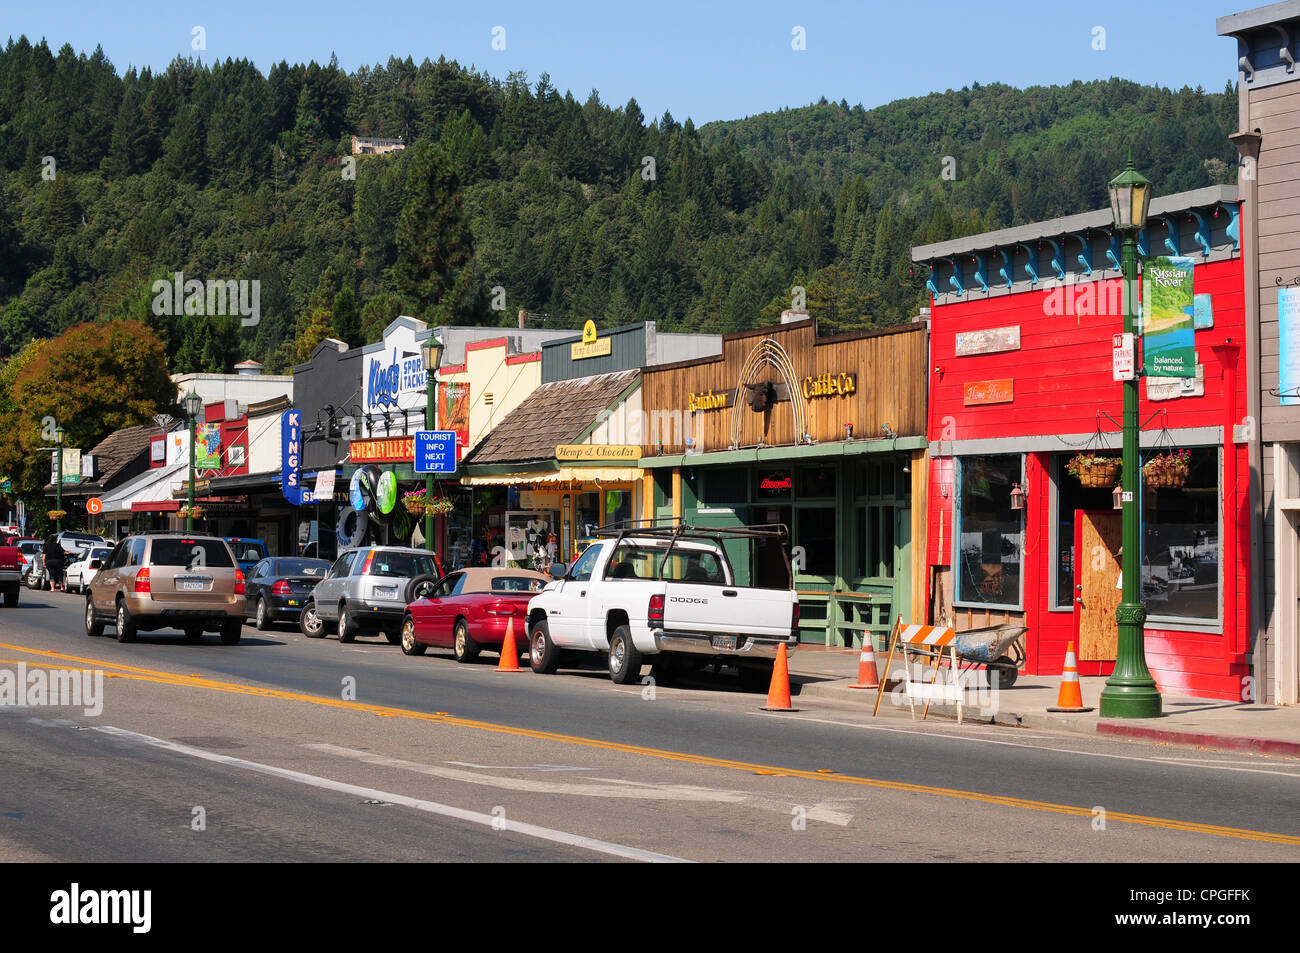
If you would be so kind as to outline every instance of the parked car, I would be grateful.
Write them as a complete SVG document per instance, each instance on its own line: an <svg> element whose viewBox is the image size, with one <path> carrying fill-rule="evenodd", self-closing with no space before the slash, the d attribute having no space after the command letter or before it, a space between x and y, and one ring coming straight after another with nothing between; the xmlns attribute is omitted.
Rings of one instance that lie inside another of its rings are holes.
<svg viewBox="0 0 1300 953"><path fill-rule="evenodd" d="M80 551L80 556L70 563L65 572L66 585L69 592L79 593L83 591L112 553L112 547L104 546L96 546Z"/></svg>
<svg viewBox="0 0 1300 953"><path fill-rule="evenodd" d="M236 537L222 537L230 546L241 569L247 577L256 564L270 555L267 545L261 539Z"/></svg>
<svg viewBox="0 0 1300 953"><path fill-rule="evenodd" d="M784 526L728 529L696 529L679 525L608 532L567 568L558 563L551 572L558 577L529 603L530 662L535 672L551 674L559 665L561 652L606 653L611 680L620 685L637 681L644 661L651 661L661 682L689 668L712 662L737 666L743 684L752 690L767 687L778 646L785 644L788 653L797 649L799 605L788 554L788 536ZM739 562L744 575L739 577L723 541L737 551L752 543L751 556Z"/></svg>
<svg viewBox="0 0 1300 953"><path fill-rule="evenodd" d="M274 622L285 621L297 622L302 612L302 607L330 568L330 563L324 560L287 557L271 557L259 561L248 575L246 581L246 617L252 617L258 630L267 630Z"/></svg>
<svg viewBox="0 0 1300 953"><path fill-rule="evenodd" d="M441 563L436 554L423 549L391 546L364 546L344 550L308 599L300 618L300 629L307 637L320 638L329 632L337 631L340 643L350 643L359 635L382 632L391 644L399 644L406 606L428 593L443 575Z"/></svg>
<svg viewBox="0 0 1300 953"><path fill-rule="evenodd" d="M22 563L20 550L16 546L0 545L0 591L3 595L4 605L9 608L17 607L19 602L21 570Z"/></svg>
<svg viewBox="0 0 1300 953"><path fill-rule="evenodd" d="M188 641L198 642L205 631L219 631L223 644L236 645L241 637L245 599L245 579L228 544L218 537L177 533L148 533L130 537L117 545L88 587L84 617L87 636L102 636L105 624L115 624L118 642L133 642L139 632L172 627L183 631Z"/></svg>
<svg viewBox="0 0 1300 953"><path fill-rule="evenodd" d="M518 649L523 650L527 644L527 608L529 600L550 581L550 577L530 570L470 568L452 573L438 581L427 595L407 605L401 631L401 648L406 655L423 655L428 646L451 647L458 662L472 661L485 647L501 652L508 624L513 620Z"/></svg>
<svg viewBox="0 0 1300 953"><path fill-rule="evenodd" d="M44 542L39 539L24 539L17 544L21 554L21 572L24 584L31 589L48 589L50 585L44 565Z"/></svg>

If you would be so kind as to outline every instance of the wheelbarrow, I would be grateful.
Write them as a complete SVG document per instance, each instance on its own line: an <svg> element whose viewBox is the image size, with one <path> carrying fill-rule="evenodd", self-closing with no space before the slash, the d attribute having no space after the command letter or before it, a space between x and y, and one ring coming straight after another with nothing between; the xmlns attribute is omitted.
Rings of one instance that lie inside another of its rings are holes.
<svg viewBox="0 0 1300 953"><path fill-rule="evenodd" d="M980 664L986 665L989 674L990 687L1009 688L1015 683L1018 675L1018 665L1025 658L1018 640L1027 630L1028 626L1013 624L1004 624L957 632L953 642L959 662L969 663L961 667L966 671ZM1012 655L1004 654L1010 648Z"/></svg>

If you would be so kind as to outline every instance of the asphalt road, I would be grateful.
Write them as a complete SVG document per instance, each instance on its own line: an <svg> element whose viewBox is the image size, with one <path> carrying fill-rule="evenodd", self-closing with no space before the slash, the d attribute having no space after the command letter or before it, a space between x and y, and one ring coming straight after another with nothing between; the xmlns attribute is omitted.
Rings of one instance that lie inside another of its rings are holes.
<svg viewBox="0 0 1300 953"><path fill-rule="evenodd" d="M1300 762L938 720L918 724L887 705L880 716L810 698L795 715L762 713L762 696L741 692L734 679L708 676L675 687L614 687L601 670L547 676L495 673L495 655L466 666L437 651L411 659L381 638L351 644L308 640L289 627L263 634L247 625L240 646L188 645L179 633L144 633L133 646L83 635L80 597L24 591L20 608L0 611L0 667L88 668L106 673L102 714L77 709L0 707L0 859L107 860L755 860L1196 861L1300 859Z"/></svg>

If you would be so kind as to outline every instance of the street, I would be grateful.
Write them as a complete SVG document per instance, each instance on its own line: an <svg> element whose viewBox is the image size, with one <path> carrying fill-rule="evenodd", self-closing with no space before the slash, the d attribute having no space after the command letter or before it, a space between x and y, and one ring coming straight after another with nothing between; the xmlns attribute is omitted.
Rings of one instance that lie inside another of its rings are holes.
<svg viewBox="0 0 1300 953"><path fill-rule="evenodd" d="M0 614L0 670L51 668L104 671L102 714L66 707L0 707L0 748L6 782L0 795L0 860L99 861L1005 861L1293 861L1300 858L1300 761L941 720L915 722L888 702L871 718L872 692L856 707L796 697L797 713L763 713L763 696L741 692L735 678L705 674L679 686L613 686L603 670L497 673L495 655L462 666L440 651L408 658L380 637L342 646L334 638L310 641L288 625L264 634L247 625L238 646L222 646L214 634L191 646L178 631L145 632L133 646L83 635L81 597L24 591L21 606Z"/></svg>

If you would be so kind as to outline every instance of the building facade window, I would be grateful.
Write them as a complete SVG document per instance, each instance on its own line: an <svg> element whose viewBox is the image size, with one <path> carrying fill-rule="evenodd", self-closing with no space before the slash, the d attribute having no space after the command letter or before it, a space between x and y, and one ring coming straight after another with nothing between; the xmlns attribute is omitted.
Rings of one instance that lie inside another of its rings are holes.
<svg viewBox="0 0 1300 953"><path fill-rule="evenodd" d="M1117 512L1113 508L1113 488L1085 488L1079 479L1069 474L1064 467L1073 454L1063 453L1054 455L1053 464L1056 493L1056 543L1054 577L1054 591L1051 595L1053 608L1072 611L1074 606L1076 556L1074 552L1075 526L1075 514L1077 510Z"/></svg>
<svg viewBox="0 0 1300 953"><path fill-rule="evenodd" d="M955 524L956 604L1020 608L1023 603L1023 511L1012 510L1010 492L1014 483L1024 486L1023 460L1020 455L960 457L957 462L959 472Z"/></svg>
<svg viewBox="0 0 1300 953"><path fill-rule="evenodd" d="M1149 619L1214 621L1220 618L1220 515L1222 511L1220 495L1220 454L1216 447L1190 449L1188 481L1184 487L1154 489L1145 487L1142 492L1143 512L1142 594ZM1143 459L1149 459L1151 452L1144 452Z"/></svg>

